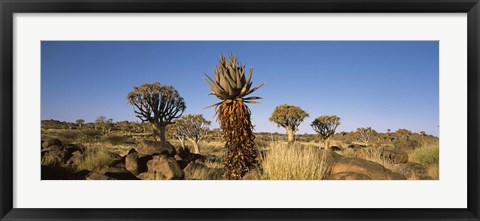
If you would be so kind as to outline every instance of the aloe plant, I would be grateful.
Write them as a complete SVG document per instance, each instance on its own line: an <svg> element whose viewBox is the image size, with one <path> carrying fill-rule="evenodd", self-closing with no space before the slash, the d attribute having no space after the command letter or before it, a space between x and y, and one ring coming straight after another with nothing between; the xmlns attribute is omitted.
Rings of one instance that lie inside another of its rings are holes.
<svg viewBox="0 0 480 221"><path fill-rule="evenodd" d="M263 85L263 83L253 88L251 80L253 71L252 67L249 69L248 78L245 74L245 66L241 65L234 54L229 54L228 59L221 54L219 62L214 71L214 77L213 79L206 75L206 80L210 87L211 95L215 95L221 101L208 107L216 107L216 115L220 123L226 143L225 144L226 152L224 166L225 173L224 175L226 179L242 179L245 174L258 165L257 158L258 150L256 149L254 141L253 126L251 122L251 112L246 103L250 103L257 104L257 100L262 98L254 96L246 97Z"/></svg>

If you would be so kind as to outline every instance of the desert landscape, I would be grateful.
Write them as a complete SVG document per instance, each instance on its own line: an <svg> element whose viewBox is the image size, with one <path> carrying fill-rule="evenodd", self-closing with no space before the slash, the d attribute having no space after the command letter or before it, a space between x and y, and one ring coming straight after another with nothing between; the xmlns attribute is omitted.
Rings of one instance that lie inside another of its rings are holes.
<svg viewBox="0 0 480 221"><path fill-rule="evenodd" d="M424 131L413 131L406 128L388 129L378 132L370 125L360 125L348 131L338 130L342 125L351 123L339 114L311 114L320 112L296 104L294 100L277 103L273 109L263 110L270 114L262 119L282 131L268 132L257 131L252 117L255 113L253 107L262 105L261 101L270 97L256 96L261 90L268 91L268 81L253 85L257 75L253 67L246 68L234 52L220 53L212 73L203 75L205 85L209 88L211 97L218 98L203 109L194 109L185 113L191 99L175 86L158 81L130 84L128 93L113 95L128 102L129 112L136 120L118 120L108 116L100 115L89 121L79 117L69 121L41 117L41 180L439 180L439 138ZM206 117L203 111L209 111L214 118ZM299 133L307 127L310 133ZM208 98L208 91L201 92Z"/></svg>

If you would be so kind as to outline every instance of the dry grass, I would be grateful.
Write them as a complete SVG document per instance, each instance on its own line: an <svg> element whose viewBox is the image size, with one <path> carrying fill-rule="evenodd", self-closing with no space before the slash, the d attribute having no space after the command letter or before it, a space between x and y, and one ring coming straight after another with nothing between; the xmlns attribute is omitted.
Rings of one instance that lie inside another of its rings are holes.
<svg viewBox="0 0 480 221"><path fill-rule="evenodd" d="M190 176L190 179L195 180L224 180L223 174L222 165L217 163L207 163L206 161L205 166L207 167L203 167L195 168L192 172Z"/></svg>
<svg viewBox="0 0 480 221"><path fill-rule="evenodd" d="M279 144L272 143L268 149L268 151L265 157L261 162L261 166L263 170L262 179L269 180L320 180L325 179L329 171L329 164L326 154L319 154L319 150L312 148L303 148L298 145L290 147L281 143Z"/></svg>
<svg viewBox="0 0 480 221"><path fill-rule="evenodd" d="M435 180L439 180L439 165L437 164L431 164L433 165L429 165L427 169L428 173L428 175L434 179Z"/></svg>
<svg viewBox="0 0 480 221"><path fill-rule="evenodd" d="M439 163L439 148L438 144L426 144L428 145L424 145L419 148L418 148L409 155L410 160L427 166L432 165L438 165Z"/></svg>
<svg viewBox="0 0 480 221"><path fill-rule="evenodd" d="M95 149L91 148L93 149L87 149L84 153L83 157L81 161L78 165L77 167L77 171L85 170L89 170L91 171L95 169L96 168L101 167L107 165L113 161L113 158L106 149Z"/></svg>

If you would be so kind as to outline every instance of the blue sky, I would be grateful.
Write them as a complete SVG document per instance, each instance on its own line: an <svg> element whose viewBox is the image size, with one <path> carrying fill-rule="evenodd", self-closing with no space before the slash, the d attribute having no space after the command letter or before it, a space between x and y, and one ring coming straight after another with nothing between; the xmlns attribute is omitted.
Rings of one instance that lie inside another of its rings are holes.
<svg viewBox="0 0 480 221"><path fill-rule="evenodd" d="M72 122L80 118L90 122L102 115L117 121L127 120L138 121L126 99L127 93L140 84L158 82L175 87L188 104L185 114L202 114L214 123L211 128L218 127L214 115L214 108L204 109L218 100L215 96L209 96L209 88L203 77L205 73L212 76L220 54L234 52L242 64L254 67L253 76L254 85L266 84L253 94L263 97L262 104L249 105L252 111L252 121L257 132L285 132L267 120L276 106L285 103L300 106L311 115L301 125L298 133L314 133L309 124L318 116L335 114L341 118L341 124L336 131L352 131L359 127L371 127L380 132L405 128L416 132L423 131L438 136L439 108L438 41L409 41L391 42L359 41L355 42L335 41L195 41L191 42L173 41L140 42L72 41L44 41L41 45L41 120L54 119Z"/></svg>

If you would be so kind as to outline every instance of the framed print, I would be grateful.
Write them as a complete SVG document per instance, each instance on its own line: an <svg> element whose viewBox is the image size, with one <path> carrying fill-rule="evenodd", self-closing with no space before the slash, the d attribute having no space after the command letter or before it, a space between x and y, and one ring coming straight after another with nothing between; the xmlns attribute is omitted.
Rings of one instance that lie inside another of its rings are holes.
<svg viewBox="0 0 480 221"><path fill-rule="evenodd" d="M479 6L477 0L461 1L321 1L188 1L39 1L1 1L2 17L1 88L1 220L102 219L128 220L145 219L174 220L216 219L292 219L389 219L418 220L431 219L478 220L478 98Z"/></svg>

